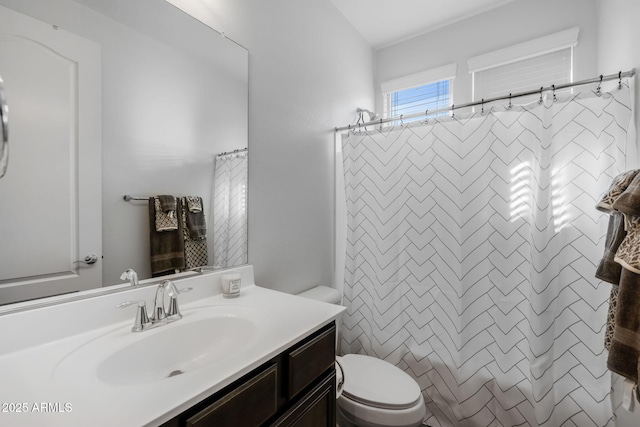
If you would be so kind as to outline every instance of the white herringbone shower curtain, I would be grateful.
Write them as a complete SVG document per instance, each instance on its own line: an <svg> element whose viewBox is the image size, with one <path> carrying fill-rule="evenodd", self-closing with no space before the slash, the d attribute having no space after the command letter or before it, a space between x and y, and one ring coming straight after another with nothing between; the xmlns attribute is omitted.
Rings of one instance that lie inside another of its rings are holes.
<svg viewBox="0 0 640 427"><path fill-rule="evenodd" d="M421 386L429 410L428 423L433 426L613 426L612 408L609 399L610 383L603 343L610 285L593 278L603 251L608 217L595 209L595 203L617 174L626 169L627 131L631 115L628 86L599 96L589 90L507 110L499 105L484 113L442 118L421 124L343 135L342 142L347 218L344 302L348 309L344 317L342 349L345 353L364 353L390 361L411 374Z"/></svg>
<svg viewBox="0 0 640 427"><path fill-rule="evenodd" d="M220 267L229 267L241 265L248 263L247 211L248 154L244 153L234 153L216 157L215 162L212 202L213 222L213 251L214 265Z"/></svg>

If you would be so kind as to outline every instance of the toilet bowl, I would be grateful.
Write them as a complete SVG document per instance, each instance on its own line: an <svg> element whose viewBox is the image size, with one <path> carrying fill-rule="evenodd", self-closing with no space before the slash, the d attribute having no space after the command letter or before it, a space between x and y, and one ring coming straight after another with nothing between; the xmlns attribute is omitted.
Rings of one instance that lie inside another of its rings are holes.
<svg viewBox="0 0 640 427"><path fill-rule="evenodd" d="M426 413L426 406L419 385L405 372L391 363L369 356L357 354L348 354L336 357L337 376L339 380L337 398L338 423L340 427L416 427L421 425ZM324 286L319 286L298 295L300 296L336 304L340 303L340 294L336 289Z"/></svg>

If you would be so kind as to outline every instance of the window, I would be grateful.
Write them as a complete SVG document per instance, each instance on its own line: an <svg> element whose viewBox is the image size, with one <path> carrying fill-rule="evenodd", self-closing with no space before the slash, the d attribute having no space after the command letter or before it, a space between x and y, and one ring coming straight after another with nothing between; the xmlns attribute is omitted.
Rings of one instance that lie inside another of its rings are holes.
<svg viewBox="0 0 640 427"><path fill-rule="evenodd" d="M433 110L450 107L453 101L452 96L452 87L457 68L456 64L449 64L444 66L385 82L381 85L384 104L383 109L383 118L389 118L419 114L418 117L402 119L406 122L424 119L425 110Z"/></svg>
<svg viewBox="0 0 640 427"><path fill-rule="evenodd" d="M572 82L572 47L557 51L473 73L474 100L486 99L511 93L522 92L535 89L541 86L547 87L553 84L557 85ZM533 94L531 97L519 98L517 102L522 103L530 102L539 96Z"/></svg>
<svg viewBox="0 0 640 427"><path fill-rule="evenodd" d="M451 80L448 79L386 94L384 110L386 117L394 117L405 116L418 113L425 113L426 110L434 110L451 106ZM424 117L407 118L406 122L423 119ZM447 114L445 112L440 114Z"/></svg>
<svg viewBox="0 0 640 427"><path fill-rule="evenodd" d="M473 101L478 101L508 94L533 90L543 87L573 82L573 49L578 43L579 28L575 27L570 29L475 57L468 59L468 70L472 73L473 95ZM518 103L530 102L538 96L533 94L530 98L519 98Z"/></svg>

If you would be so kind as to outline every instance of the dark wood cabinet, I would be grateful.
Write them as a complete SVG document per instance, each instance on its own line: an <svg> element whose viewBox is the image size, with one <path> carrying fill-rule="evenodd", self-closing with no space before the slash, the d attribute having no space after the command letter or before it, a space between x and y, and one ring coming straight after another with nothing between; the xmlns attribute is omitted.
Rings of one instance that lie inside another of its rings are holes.
<svg viewBox="0 0 640 427"><path fill-rule="evenodd" d="M336 401L335 397L336 381L334 365L336 331L335 324L331 323L297 343L277 356L225 388L203 400L162 425L162 427L263 427L336 427Z"/></svg>

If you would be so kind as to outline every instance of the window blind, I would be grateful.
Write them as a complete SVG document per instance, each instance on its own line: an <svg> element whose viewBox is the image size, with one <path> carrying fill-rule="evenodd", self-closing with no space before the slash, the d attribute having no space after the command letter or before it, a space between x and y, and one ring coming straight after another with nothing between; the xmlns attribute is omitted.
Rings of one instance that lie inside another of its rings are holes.
<svg viewBox="0 0 640 427"><path fill-rule="evenodd" d="M533 90L542 86L549 86L572 82L572 46L563 49L499 66L478 71L473 73L473 101L525 91ZM517 98L517 104L530 102L538 96L533 94L531 97Z"/></svg>

